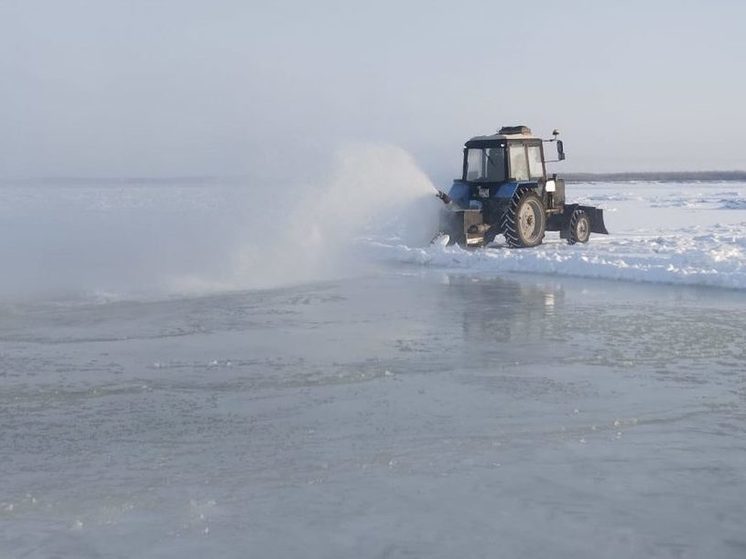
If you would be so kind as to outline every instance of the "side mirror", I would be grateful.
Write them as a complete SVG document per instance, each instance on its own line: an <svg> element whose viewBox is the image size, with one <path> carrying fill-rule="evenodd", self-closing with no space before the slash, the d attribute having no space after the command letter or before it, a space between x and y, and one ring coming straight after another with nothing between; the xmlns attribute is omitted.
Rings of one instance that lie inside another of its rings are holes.
<svg viewBox="0 0 746 559"><path fill-rule="evenodd" d="M557 140L556 143L558 158L559 161L563 161L566 157L564 152L563 141L561 140Z"/></svg>

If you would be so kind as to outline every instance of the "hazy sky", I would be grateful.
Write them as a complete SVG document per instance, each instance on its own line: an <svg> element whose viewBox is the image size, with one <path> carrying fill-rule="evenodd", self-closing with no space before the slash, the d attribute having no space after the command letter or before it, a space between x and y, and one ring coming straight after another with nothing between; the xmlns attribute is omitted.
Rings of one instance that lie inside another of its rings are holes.
<svg viewBox="0 0 746 559"><path fill-rule="evenodd" d="M567 171L745 169L746 155L742 138L746 132L746 3L741 0L586 2L573 1L332 1L131 0L0 0L0 177L190 175L242 175L303 177L326 163L335 146L354 140L397 144L412 152L424 170L438 181L458 173L463 140L473 135L491 132L501 125L525 123L544 135L559 127L566 142Z"/></svg>

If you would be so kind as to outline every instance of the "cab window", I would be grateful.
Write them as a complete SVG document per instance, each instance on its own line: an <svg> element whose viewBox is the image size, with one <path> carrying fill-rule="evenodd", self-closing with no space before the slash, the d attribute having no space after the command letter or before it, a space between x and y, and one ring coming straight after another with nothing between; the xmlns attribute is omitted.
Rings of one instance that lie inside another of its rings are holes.
<svg viewBox="0 0 746 559"><path fill-rule="evenodd" d="M500 182L505 180L505 152L503 147L496 147L492 148L467 148L464 180L469 181Z"/></svg>
<svg viewBox="0 0 746 559"><path fill-rule="evenodd" d="M470 181L476 181L482 179L484 174L484 169L483 165L484 161L483 150L479 149L469 149L467 152L467 159L465 180Z"/></svg>
<svg viewBox="0 0 746 559"><path fill-rule="evenodd" d="M486 176L487 180L492 182L505 181L505 157L504 148L500 147L496 148L487 149L485 154L487 171Z"/></svg>
<svg viewBox="0 0 746 559"><path fill-rule="evenodd" d="M533 179L543 178L544 174L540 145L527 146L528 158L528 162L530 177Z"/></svg>
<svg viewBox="0 0 746 559"><path fill-rule="evenodd" d="M510 174L511 178L520 181L529 180L529 172L525 148L523 144L509 145Z"/></svg>

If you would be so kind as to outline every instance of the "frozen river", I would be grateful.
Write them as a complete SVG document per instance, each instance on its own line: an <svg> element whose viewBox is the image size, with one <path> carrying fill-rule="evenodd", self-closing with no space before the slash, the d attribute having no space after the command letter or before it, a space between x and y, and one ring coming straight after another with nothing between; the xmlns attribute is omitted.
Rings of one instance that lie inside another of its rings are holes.
<svg viewBox="0 0 746 559"><path fill-rule="evenodd" d="M746 556L746 294L739 291L537 276L473 274L404 268L353 279L284 288L145 302L4 303L0 328L0 480L0 557L563 557L572 558L683 557L738 558Z"/></svg>
<svg viewBox="0 0 746 559"><path fill-rule="evenodd" d="M465 251L415 241L429 224L416 220L439 208L427 181L405 157L383 150L359 184L360 155L326 189L273 189L271 200L258 200L254 189L216 184L5 185L0 195L0 558L352 557L707 558L746 558L746 183L634 183L571 185L572 198L603 207L611 236L593 236L589 245L568 246L551 233L538 249ZM402 164L381 166L379 157Z"/></svg>

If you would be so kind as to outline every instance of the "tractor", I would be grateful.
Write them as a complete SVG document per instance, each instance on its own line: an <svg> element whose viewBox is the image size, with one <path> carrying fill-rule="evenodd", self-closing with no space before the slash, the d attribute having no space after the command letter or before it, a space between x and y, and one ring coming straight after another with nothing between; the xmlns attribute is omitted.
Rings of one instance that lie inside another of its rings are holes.
<svg viewBox="0 0 746 559"><path fill-rule="evenodd" d="M603 220L603 210L596 207L565 203L565 181L555 175L547 176L546 163L565 160L563 141L558 139L559 132L555 129L552 139L544 140L533 135L527 126L501 127L497 134L473 137L466 142L464 149L462 177L454 181L448 193L438 191L437 195L445 204L440 217L440 232L435 238L446 239L447 244L458 244L464 247L482 247L492 243L499 234L504 235L507 245L514 248L533 247L542 243L546 231L559 231L561 237L571 244L588 242L591 233L608 234ZM544 143L556 143L557 159L548 161L544 157Z"/></svg>

